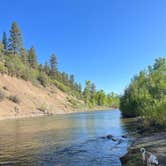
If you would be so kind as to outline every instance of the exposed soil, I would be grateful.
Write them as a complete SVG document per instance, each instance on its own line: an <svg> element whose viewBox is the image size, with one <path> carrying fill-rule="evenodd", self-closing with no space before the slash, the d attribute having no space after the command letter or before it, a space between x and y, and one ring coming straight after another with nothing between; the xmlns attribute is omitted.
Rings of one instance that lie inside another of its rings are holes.
<svg viewBox="0 0 166 166"><path fill-rule="evenodd" d="M74 99L72 100L77 100L56 88L55 86L49 87L46 88L40 85L34 86L31 82L20 79L6 75L1 75L0 73L0 90L5 94L5 98L1 101L0 102L0 119L4 119L19 118L24 117L39 116L47 114L56 114L71 113L75 111L75 109L73 109L72 104L68 100L69 97ZM19 103L13 101L9 99L10 97L11 96L15 96L19 99ZM83 101L77 101L79 102L81 103Z"/></svg>

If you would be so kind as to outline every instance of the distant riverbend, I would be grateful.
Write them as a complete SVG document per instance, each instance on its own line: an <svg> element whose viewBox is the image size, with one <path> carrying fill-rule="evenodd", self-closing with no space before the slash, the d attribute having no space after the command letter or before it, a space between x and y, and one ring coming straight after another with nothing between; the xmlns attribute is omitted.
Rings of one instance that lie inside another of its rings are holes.
<svg viewBox="0 0 166 166"><path fill-rule="evenodd" d="M110 111L100 111L71 114L51 116L52 117L39 117L23 119L9 120L5 120L0 122L0 126L1 130L0 135L0 147L1 151L0 158L0 165L12 165L17 166L21 165L32 166L55 166L53 165L62 166L93 166L109 166L107 165L116 166L122 166L119 158L125 154L132 141L134 138L133 134L134 132L134 126L129 123L127 119L121 119L121 114L119 110L112 110ZM108 135L110 135L115 139L109 139Z"/></svg>

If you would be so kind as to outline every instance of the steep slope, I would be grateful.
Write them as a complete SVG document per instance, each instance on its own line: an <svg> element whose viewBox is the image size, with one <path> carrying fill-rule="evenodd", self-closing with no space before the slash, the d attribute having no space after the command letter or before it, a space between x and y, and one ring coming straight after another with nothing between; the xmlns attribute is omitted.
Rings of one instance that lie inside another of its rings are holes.
<svg viewBox="0 0 166 166"><path fill-rule="evenodd" d="M40 85L36 86L34 86L31 82L20 79L6 75L1 75L0 73L0 90L1 94L0 109L0 119L13 118L24 117L37 116L47 114L58 114L69 113L74 111L72 104L70 101L71 100L77 101L81 103L83 101L79 101L61 91L54 86L46 88Z"/></svg>

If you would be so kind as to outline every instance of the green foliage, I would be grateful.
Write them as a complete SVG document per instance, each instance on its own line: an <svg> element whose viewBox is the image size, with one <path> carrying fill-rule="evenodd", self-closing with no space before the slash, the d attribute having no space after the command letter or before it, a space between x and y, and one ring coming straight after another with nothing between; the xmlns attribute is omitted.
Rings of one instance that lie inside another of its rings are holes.
<svg viewBox="0 0 166 166"><path fill-rule="evenodd" d="M93 108L95 106L103 106L114 107L118 107L119 105L119 96L113 93L111 93L107 95L105 93L103 90L96 91L96 87L94 83L90 83L92 82L88 80L86 82L85 88L83 92L84 100L87 105L91 108Z"/></svg>
<svg viewBox="0 0 166 166"><path fill-rule="evenodd" d="M54 79L54 80L51 81L55 86L64 92L68 92L68 93L71 91L70 87L65 86L64 84Z"/></svg>
<svg viewBox="0 0 166 166"><path fill-rule="evenodd" d="M4 46L2 42L0 42L0 57L1 59L4 53Z"/></svg>
<svg viewBox="0 0 166 166"><path fill-rule="evenodd" d="M40 72L38 78L39 82L40 80L41 85L44 85L42 86L47 87L49 84L49 79L47 75L43 72Z"/></svg>
<svg viewBox="0 0 166 166"><path fill-rule="evenodd" d="M50 69L50 74L54 79L56 77L57 71L57 59L55 55L56 54L52 54L50 58L50 65L51 71Z"/></svg>
<svg viewBox="0 0 166 166"><path fill-rule="evenodd" d="M8 46L7 37L6 32L3 32L2 41L2 43L4 47L4 52L7 52Z"/></svg>
<svg viewBox="0 0 166 166"><path fill-rule="evenodd" d="M121 97L120 102L120 109L122 110L122 114L125 116L130 117L140 116L144 117L146 122L147 120L150 125L158 124L161 125L165 125L166 117L166 112L165 108L166 104L166 59L164 58L160 58L155 60L155 62L153 66L149 66L148 69L140 72L139 75L134 77L129 86L125 91L123 96Z"/></svg>
<svg viewBox="0 0 166 166"><path fill-rule="evenodd" d="M75 98L67 97L67 101L70 102L73 108L79 108L81 104L82 103L78 102L78 100L73 99Z"/></svg>
<svg viewBox="0 0 166 166"><path fill-rule="evenodd" d="M6 34L4 31L2 42L0 42L0 73L4 74L5 73L31 82L36 85L40 84L45 87L50 85L54 85L58 88L64 92L69 94L74 98L80 99L85 101L86 105L92 108L97 105L102 106L118 106L119 98L118 96L111 95L107 95L101 90L96 92L96 85L90 82L91 81L86 81L86 85L84 90L82 93L82 87L80 83L78 84L75 80L75 76L72 74L70 75L64 72L60 72L57 67L57 57L53 53L50 58L50 63L46 62L45 64L38 64L35 50L34 46L29 49L23 48L22 35L20 30L16 22L13 22L10 31L10 36L8 40ZM17 103L17 97L11 96L10 95L9 99ZM76 101L71 100L71 102L74 107L77 105ZM9 41L9 46L7 42L7 41Z"/></svg>
<svg viewBox="0 0 166 166"><path fill-rule="evenodd" d="M0 88L0 102L4 100L6 96L4 92L4 90L3 92Z"/></svg>
<svg viewBox="0 0 166 166"><path fill-rule="evenodd" d="M48 106L44 103L37 109L46 114L47 112L48 114Z"/></svg>
<svg viewBox="0 0 166 166"><path fill-rule="evenodd" d="M8 70L5 66L4 63L0 62L0 73L5 74L9 73L8 72Z"/></svg>
<svg viewBox="0 0 166 166"><path fill-rule="evenodd" d="M9 56L5 56L5 65L8 69L9 74L13 76L22 77L23 74L24 66L19 57L17 56L7 55Z"/></svg>
<svg viewBox="0 0 166 166"><path fill-rule="evenodd" d="M8 48L9 46L9 51L13 54L19 54L21 49L23 46L22 39L22 35L20 30L16 22L13 22L10 30L9 44Z"/></svg>
<svg viewBox="0 0 166 166"><path fill-rule="evenodd" d="M19 97L15 95L14 96L12 95L8 97L8 99L15 103L20 104L21 101Z"/></svg>
<svg viewBox="0 0 166 166"><path fill-rule="evenodd" d="M35 68L36 70L37 66L37 58L36 54L35 49L34 47L31 47L28 53L28 59L30 67Z"/></svg>

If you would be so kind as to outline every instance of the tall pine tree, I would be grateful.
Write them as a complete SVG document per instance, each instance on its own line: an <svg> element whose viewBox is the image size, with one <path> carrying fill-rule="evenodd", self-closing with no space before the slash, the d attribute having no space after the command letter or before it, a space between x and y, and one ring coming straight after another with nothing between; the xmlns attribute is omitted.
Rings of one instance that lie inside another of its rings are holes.
<svg viewBox="0 0 166 166"><path fill-rule="evenodd" d="M21 48L20 53L20 57L22 61L24 64L28 64L28 54L26 50L27 49Z"/></svg>
<svg viewBox="0 0 166 166"><path fill-rule="evenodd" d="M50 58L50 65L51 69L50 74L51 76L55 77L57 73L57 59L55 55L56 54L52 54Z"/></svg>
<svg viewBox="0 0 166 166"><path fill-rule="evenodd" d="M28 59L29 61L30 67L35 68L37 68L37 59L36 55L35 48L32 46L29 51L28 55Z"/></svg>
<svg viewBox="0 0 166 166"><path fill-rule="evenodd" d="M2 41L2 43L4 47L4 52L6 53L8 48L7 37L6 32L3 32Z"/></svg>
<svg viewBox="0 0 166 166"><path fill-rule="evenodd" d="M20 54L21 50L22 46L23 48L22 36L21 32L16 22L13 22L10 30L9 44L8 48L9 46L9 51L14 54Z"/></svg>

